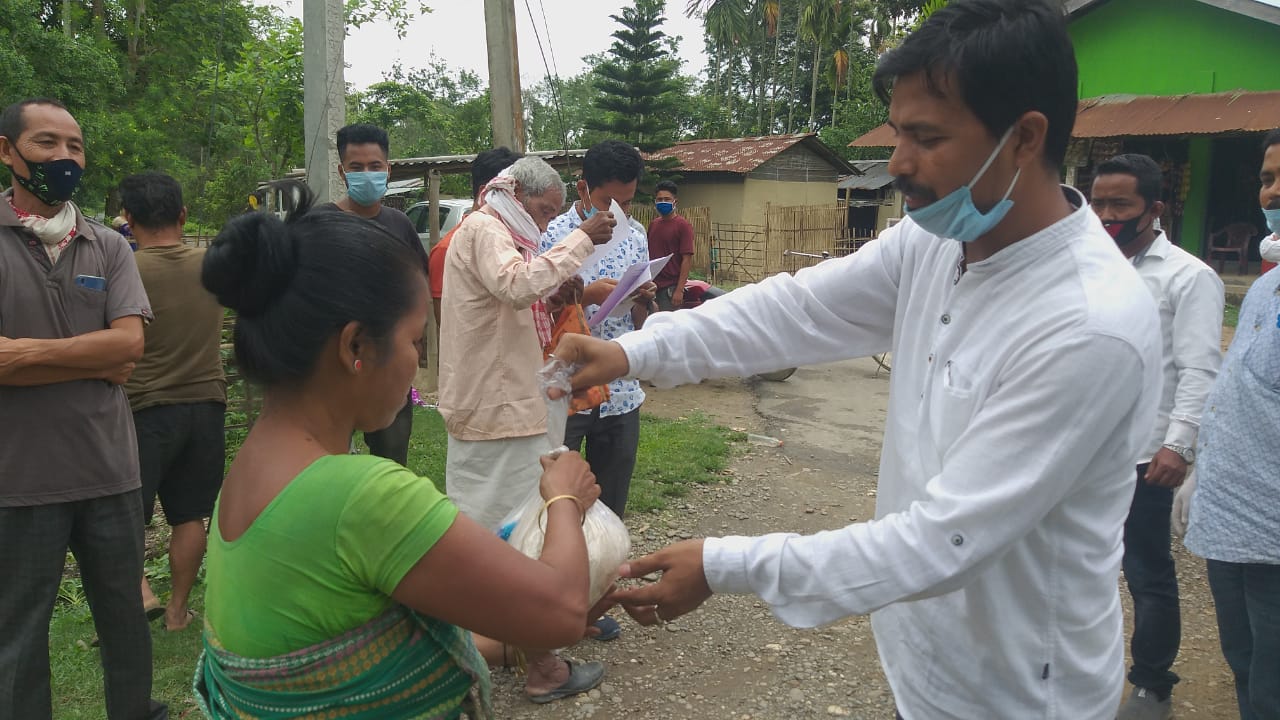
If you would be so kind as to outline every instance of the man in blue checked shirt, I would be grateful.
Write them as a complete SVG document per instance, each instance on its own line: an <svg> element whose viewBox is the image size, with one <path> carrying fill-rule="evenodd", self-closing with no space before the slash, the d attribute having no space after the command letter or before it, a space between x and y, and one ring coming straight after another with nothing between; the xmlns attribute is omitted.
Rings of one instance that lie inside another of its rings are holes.
<svg viewBox="0 0 1280 720"><path fill-rule="evenodd" d="M585 456L602 489L600 500L621 518L624 514L631 479L635 465L640 429L639 409L646 396L637 380L616 380L609 385L610 399L592 411L579 413L569 419L566 430L566 446L580 451L585 440ZM635 148L622 141L606 140L589 149L583 160L583 177L577 183L578 200L563 214L552 220L542 238L541 251L545 252L572 233L584 220L601 211L607 211L614 200L624 212L629 212L643 168L643 160ZM637 223L630 223L631 233L611 252L591 267L584 266L580 272L585 285L583 301L588 317L608 297L625 271L632 265L649 260L647 238ZM642 326L657 288L649 282L633 296L630 312L606 319L593 329L595 337L611 340ZM621 632L617 622L606 616L596 623L601 632L595 639L611 640Z"/></svg>
<svg viewBox="0 0 1280 720"><path fill-rule="evenodd" d="M1198 445L1198 482L1180 490L1174 506L1175 525L1191 501L1185 547L1207 560L1209 584L1215 601L1221 648L1235 678L1241 720L1275 720L1280 717L1280 540L1280 384L1280 269L1273 269L1253 283L1240 309L1236 333L1204 411ZM1273 232L1280 228L1280 131L1273 131L1265 138L1260 200Z"/></svg>

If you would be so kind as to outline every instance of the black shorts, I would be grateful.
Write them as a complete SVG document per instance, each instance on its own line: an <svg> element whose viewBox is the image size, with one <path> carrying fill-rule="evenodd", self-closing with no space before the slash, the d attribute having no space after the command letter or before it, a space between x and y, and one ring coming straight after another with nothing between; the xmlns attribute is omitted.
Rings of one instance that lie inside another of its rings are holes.
<svg viewBox="0 0 1280 720"><path fill-rule="evenodd" d="M168 525L172 526L210 517L223 480L225 460L225 403L203 402L154 406L134 413L141 477L141 496L145 521L149 525L153 516L155 501L158 494Z"/></svg>

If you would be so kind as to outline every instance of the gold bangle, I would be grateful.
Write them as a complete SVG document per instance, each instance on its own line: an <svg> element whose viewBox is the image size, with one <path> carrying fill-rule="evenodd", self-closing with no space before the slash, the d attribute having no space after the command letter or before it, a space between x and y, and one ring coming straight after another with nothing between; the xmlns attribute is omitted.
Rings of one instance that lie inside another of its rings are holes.
<svg viewBox="0 0 1280 720"><path fill-rule="evenodd" d="M545 532L545 527L542 522L543 518L551 504L557 501L565 499L571 499L577 504L581 517L581 524L585 525L585 519L586 509L580 499L573 495L567 494L563 494L547 499L544 503L537 520L538 527Z"/></svg>

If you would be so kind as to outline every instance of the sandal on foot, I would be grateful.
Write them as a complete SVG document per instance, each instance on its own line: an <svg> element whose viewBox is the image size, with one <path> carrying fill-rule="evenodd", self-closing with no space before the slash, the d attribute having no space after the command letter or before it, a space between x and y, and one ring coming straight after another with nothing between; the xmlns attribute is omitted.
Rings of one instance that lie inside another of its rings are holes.
<svg viewBox="0 0 1280 720"><path fill-rule="evenodd" d="M144 611L148 622L152 622L164 616L166 610L166 606L157 602L157 604L144 607Z"/></svg>
<svg viewBox="0 0 1280 720"><path fill-rule="evenodd" d="M622 631L619 623L605 614L592 625L600 632L592 637L598 641L610 641L616 639L620 636Z"/></svg>
<svg viewBox="0 0 1280 720"><path fill-rule="evenodd" d="M170 627L167 622L164 625L166 631L173 632L178 632L187 629L198 616L193 610L187 608L185 622L181 627Z"/></svg>
<svg viewBox="0 0 1280 720"><path fill-rule="evenodd" d="M543 704L589 691L599 685L603 679L605 671L604 664L598 661L584 662L565 659L569 669L569 676L565 683L559 687L546 693L535 695L528 695L529 700L537 704Z"/></svg>

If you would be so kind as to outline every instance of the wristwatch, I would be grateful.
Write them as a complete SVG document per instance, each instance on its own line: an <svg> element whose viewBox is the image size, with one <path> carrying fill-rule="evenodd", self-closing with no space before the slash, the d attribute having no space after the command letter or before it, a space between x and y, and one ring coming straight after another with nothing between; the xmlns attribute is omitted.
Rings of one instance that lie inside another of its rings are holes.
<svg viewBox="0 0 1280 720"><path fill-rule="evenodd" d="M1174 452L1182 458L1187 465L1193 465L1195 462L1195 452L1194 448L1170 444L1165 444L1162 446Z"/></svg>

